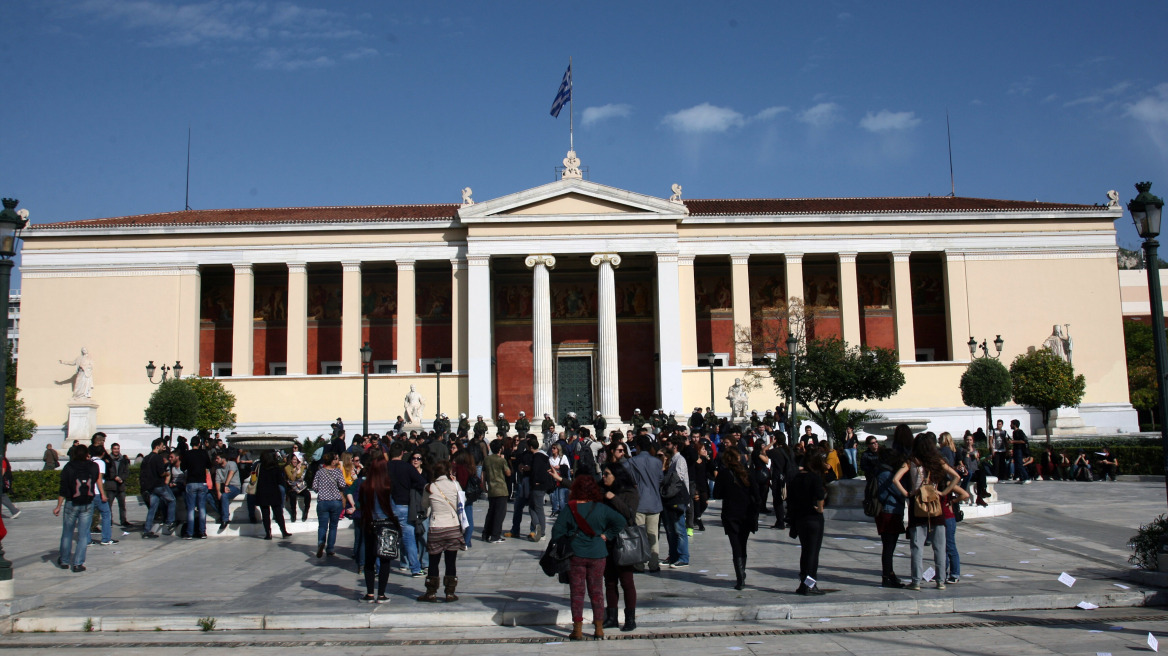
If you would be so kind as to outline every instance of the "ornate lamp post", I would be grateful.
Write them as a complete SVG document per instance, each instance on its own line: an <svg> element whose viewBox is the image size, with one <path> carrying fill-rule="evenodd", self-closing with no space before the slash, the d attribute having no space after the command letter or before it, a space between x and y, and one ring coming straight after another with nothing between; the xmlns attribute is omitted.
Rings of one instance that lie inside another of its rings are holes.
<svg viewBox="0 0 1168 656"><path fill-rule="evenodd" d="M16 210L19 201L15 199L2 198L3 208L0 212L0 306L2 310L0 316L7 317L8 311L11 273L14 266L12 259L16 254L20 231L28 224L28 211L24 209ZM0 599L11 599L14 594L12 563L4 558L2 545L0 545ZM6 454L7 441L4 433L6 393L0 396L0 458ZM7 375L7 357L0 357L0 382L6 385Z"/></svg>
<svg viewBox="0 0 1168 656"><path fill-rule="evenodd" d="M158 369L155 365L153 360L150 360L146 366L146 371L149 382L159 385L168 379L168 374L173 371L175 380L181 378L183 368L180 362L176 360L175 364L172 368L164 364L161 368L161 376L159 381L155 382L153 377ZM165 426L160 426L160 438L165 438Z"/></svg>
<svg viewBox="0 0 1168 656"><path fill-rule="evenodd" d="M983 352L982 357L992 357L988 350L987 340L983 339L979 345L975 338L971 336L968 345L971 354L971 358L977 358L977 349L980 348ZM992 356L996 359L999 358L1004 346L1004 341L999 333L993 343L997 353Z"/></svg>
<svg viewBox="0 0 1168 656"><path fill-rule="evenodd" d="M1168 423L1164 420L1168 409L1168 387L1166 379L1166 368L1168 364L1168 347L1166 343L1163 300L1161 291L1157 250L1159 245L1157 239L1161 229L1161 217L1164 201L1150 193L1152 182L1141 182L1134 185L1140 193L1127 204L1138 234L1143 240L1151 305L1151 317L1158 388L1158 403L1164 458L1165 473L1168 474Z"/></svg>
<svg viewBox="0 0 1168 656"><path fill-rule="evenodd" d="M368 400L369 396L368 391L368 379L372 358L372 350L368 342L365 342L363 347L360 350L363 374L363 423L362 436L367 435L369 431L368 424Z"/></svg>
<svg viewBox="0 0 1168 656"><path fill-rule="evenodd" d="M714 367L716 354L712 352L707 354L707 360L710 371L710 410L714 412L715 402L715 394Z"/></svg>
<svg viewBox="0 0 1168 656"><path fill-rule="evenodd" d="M788 434L798 436L796 382L796 363L798 344L798 338L789 333L786 343L791 369L790 375L791 379L791 392L790 396L791 400L790 407L788 411Z"/></svg>

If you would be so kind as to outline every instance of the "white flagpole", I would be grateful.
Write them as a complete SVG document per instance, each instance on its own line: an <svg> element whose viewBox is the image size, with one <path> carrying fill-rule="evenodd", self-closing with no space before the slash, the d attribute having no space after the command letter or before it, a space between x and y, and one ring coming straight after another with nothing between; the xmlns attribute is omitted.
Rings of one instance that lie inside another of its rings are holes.
<svg viewBox="0 0 1168 656"><path fill-rule="evenodd" d="M570 96L570 150L574 150L574 89L571 89ZM570 56L569 72L572 78L570 82L574 88L574 74L572 71L572 57Z"/></svg>

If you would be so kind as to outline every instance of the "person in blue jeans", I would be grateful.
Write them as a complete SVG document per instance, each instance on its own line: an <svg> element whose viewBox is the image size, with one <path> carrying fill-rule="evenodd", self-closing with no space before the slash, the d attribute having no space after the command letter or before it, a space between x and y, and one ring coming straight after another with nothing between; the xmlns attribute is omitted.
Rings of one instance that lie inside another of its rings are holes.
<svg viewBox="0 0 1168 656"><path fill-rule="evenodd" d="M1019 420L1015 419L1010 422L1012 431L1011 438L1013 446L1013 454L1014 474L1019 484L1025 484L1030 483L1029 473L1024 464L1024 460L1029 454L1028 438L1025 432L1021 429Z"/></svg>
<svg viewBox="0 0 1168 656"><path fill-rule="evenodd" d="M689 566L688 535L686 524L686 511L690 496L689 492L690 488L686 459L679 453L686 443L684 438L674 437L664 443L664 451L669 463L665 478L669 479L676 475L680 479L682 492L676 497L668 499L663 497L662 523L665 527L668 544L668 559L666 563L672 568L680 568Z"/></svg>
<svg viewBox="0 0 1168 656"><path fill-rule="evenodd" d="M421 494L428 482L421 474L422 458L421 453L411 453L412 446L405 442L399 441L393 443L390 449L391 459L388 466L392 487L392 498L391 509L402 528L402 539L404 556L403 567L408 569L411 576L421 576L422 572L417 541L414 539L415 527L409 516L409 507L411 492L416 491Z"/></svg>
<svg viewBox="0 0 1168 656"><path fill-rule="evenodd" d="M857 458L858 440L853 427L846 426L843 442L845 456L851 467L852 476L858 476L860 472Z"/></svg>
<svg viewBox="0 0 1168 656"><path fill-rule="evenodd" d="M154 531L154 522L160 503L167 503L167 522L165 526L169 529L174 525L176 513L175 498L168 485L169 473L165 457L161 453L165 445L163 438L157 438L152 443L151 453L144 458L140 470L140 486L147 496L148 510L142 536L145 539L160 537Z"/></svg>
<svg viewBox="0 0 1168 656"><path fill-rule="evenodd" d="M86 570L84 565L93 515L92 497L94 486L99 477L97 465L88 460L88 448L83 445L76 445L70 451L70 460L63 468L60 477L58 502L53 511L54 516L63 516L62 528L57 565L63 569L72 568L72 572L82 572ZM74 531L79 535L74 541Z"/></svg>
<svg viewBox="0 0 1168 656"><path fill-rule="evenodd" d="M961 570L960 557L955 537L957 525L953 507L963 499L968 499L970 495L958 486L945 500L948 507L943 514L944 518L946 541L946 563L948 572L944 582L954 584L960 582ZM935 576L940 577L940 572Z"/></svg>
<svg viewBox="0 0 1168 656"><path fill-rule="evenodd" d="M118 543L112 537L112 513L105 495L105 488L103 479L105 463L102 459L105 450L103 446L94 444L89 447L90 460L98 467L99 475L92 503L92 516L100 513L101 537L101 545L110 545Z"/></svg>
<svg viewBox="0 0 1168 656"><path fill-rule="evenodd" d="M317 557L321 559L326 553L330 556L334 555L339 521L346 497L351 505L352 498L339 466L340 462L335 452L326 452L321 459L321 466L314 477L313 488L317 493L318 543Z"/></svg>
<svg viewBox="0 0 1168 656"><path fill-rule="evenodd" d="M209 494L207 480L211 464L210 456L204 446L204 440L197 436L191 439L191 445L183 461L186 476L185 497L187 511L186 534L182 539L206 538L206 511Z"/></svg>
<svg viewBox="0 0 1168 656"><path fill-rule="evenodd" d="M241 493L239 468L237 463L238 453L235 449L231 450L217 454L216 461L218 468L216 472L216 483L219 492L218 507L220 515L220 525L217 533L224 533L230 521L230 505L232 500Z"/></svg>

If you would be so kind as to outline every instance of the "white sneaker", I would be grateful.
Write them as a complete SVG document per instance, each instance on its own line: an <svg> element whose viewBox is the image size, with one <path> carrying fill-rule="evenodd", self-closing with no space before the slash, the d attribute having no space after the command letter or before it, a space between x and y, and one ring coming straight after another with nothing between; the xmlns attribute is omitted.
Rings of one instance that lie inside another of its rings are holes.
<svg viewBox="0 0 1168 656"><path fill-rule="evenodd" d="M17 512L12 515L10 519L15 519L19 517L22 513L22 511L18 510L17 511Z"/></svg>

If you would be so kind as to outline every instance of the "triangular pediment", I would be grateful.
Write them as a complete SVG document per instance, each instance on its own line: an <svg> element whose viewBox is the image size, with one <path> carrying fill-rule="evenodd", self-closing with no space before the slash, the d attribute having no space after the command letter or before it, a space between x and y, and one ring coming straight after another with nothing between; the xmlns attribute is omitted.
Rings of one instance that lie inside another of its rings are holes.
<svg viewBox="0 0 1168 656"><path fill-rule="evenodd" d="M566 179L494 199L461 207L458 211L459 219L466 223L506 221L589 220L610 220L624 218L676 219L689 213L682 203L577 179Z"/></svg>

